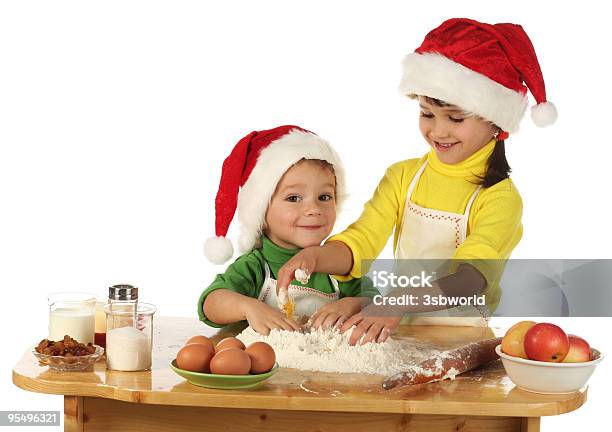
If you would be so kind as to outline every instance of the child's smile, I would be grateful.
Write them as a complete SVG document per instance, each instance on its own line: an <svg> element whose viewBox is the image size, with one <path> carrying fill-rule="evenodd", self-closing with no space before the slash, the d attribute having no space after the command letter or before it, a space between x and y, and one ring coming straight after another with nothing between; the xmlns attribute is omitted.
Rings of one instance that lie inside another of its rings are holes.
<svg viewBox="0 0 612 432"><path fill-rule="evenodd" d="M434 141L435 149L438 151L443 152L448 151L458 142L453 142L449 143L443 142Z"/></svg>
<svg viewBox="0 0 612 432"><path fill-rule="evenodd" d="M320 229L323 228L324 225L298 225L298 228L304 229L308 231L315 231Z"/></svg>

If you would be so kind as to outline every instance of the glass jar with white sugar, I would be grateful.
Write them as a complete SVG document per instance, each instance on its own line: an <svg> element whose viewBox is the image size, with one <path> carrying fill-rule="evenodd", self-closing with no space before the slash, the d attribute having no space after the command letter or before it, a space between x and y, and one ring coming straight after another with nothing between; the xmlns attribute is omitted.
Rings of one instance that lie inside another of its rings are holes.
<svg viewBox="0 0 612 432"><path fill-rule="evenodd" d="M106 306L105 311L107 317L106 346L106 369L125 371L139 371L151 369L152 363L153 317L157 307L151 304L139 302L136 307L136 320L130 319L133 311L112 308L110 304Z"/></svg>

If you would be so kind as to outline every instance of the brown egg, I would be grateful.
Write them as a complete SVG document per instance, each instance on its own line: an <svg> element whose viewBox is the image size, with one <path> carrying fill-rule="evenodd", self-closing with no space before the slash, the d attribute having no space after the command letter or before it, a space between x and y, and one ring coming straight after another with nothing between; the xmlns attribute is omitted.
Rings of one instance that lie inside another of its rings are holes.
<svg viewBox="0 0 612 432"><path fill-rule="evenodd" d="M218 352L226 348L237 348L243 350L245 349L245 346L243 342L238 339L234 337L227 337L219 342L215 348L215 351Z"/></svg>
<svg viewBox="0 0 612 432"><path fill-rule="evenodd" d="M207 346L196 343L192 343L186 345L179 350L176 357L177 366L181 369L196 372L203 372L208 373L210 370L209 366L214 354Z"/></svg>
<svg viewBox="0 0 612 432"><path fill-rule="evenodd" d="M264 342L254 342L247 347L245 351L251 359L251 365L250 374L261 374L269 371L274 367L276 359L274 349L268 344Z"/></svg>
<svg viewBox="0 0 612 432"><path fill-rule="evenodd" d="M236 348L226 348L214 355L210 363L210 369L213 374L234 375L245 375L249 373L251 366L251 360L248 354L244 350Z"/></svg>
<svg viewBox="0 0 612 432"><path fill-rule="evenodd" d="M194 343L198 343L207 346L213 353L214 355L214 351L215 351L213 342L207 337L202 335L197 335L192 337L185 342L185 346L187 344Z"/></svg>

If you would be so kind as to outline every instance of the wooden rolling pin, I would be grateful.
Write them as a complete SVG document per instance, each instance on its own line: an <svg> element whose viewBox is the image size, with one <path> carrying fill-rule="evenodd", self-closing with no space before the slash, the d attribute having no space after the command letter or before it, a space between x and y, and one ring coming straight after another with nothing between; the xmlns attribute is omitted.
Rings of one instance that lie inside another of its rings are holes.
<svg viewBox="0 0 612 432"><path fill-rule="evenodd" d="M441 352L438 356L426 360L417 365L409 367L406 371L400 372L387 378L383 383L383 388L388 390L400 386L428 383L438 381L469 371L498 358L494 348L501 343L501 338L493 338L470 343L470 344L454 349Z"/></svg>

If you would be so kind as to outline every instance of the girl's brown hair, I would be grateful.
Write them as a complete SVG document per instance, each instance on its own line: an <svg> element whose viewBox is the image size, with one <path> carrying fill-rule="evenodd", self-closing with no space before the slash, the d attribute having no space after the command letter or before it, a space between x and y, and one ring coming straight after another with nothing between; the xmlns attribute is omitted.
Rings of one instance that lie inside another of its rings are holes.
<svg viewBox="0 0 612 432"><path fill-rule="evenodd" d="M510 176L511 169L506 158L505 151L505 144L504 140L497 140L492 153L489 157L487 163L487 168L484 176L480 177L479 184L486 188L490 187L502 181ZM433 98L424 96L428 103L436 105L440 107L452 106L452 104Z"/></svg>

